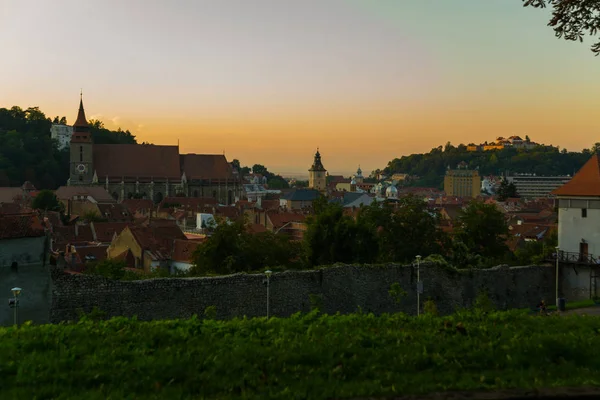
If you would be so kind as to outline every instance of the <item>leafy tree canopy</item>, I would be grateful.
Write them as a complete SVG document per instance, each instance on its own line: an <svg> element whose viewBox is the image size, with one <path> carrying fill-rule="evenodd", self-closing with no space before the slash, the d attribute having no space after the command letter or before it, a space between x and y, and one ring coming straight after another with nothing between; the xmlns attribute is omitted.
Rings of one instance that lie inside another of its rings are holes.
<svg viewBox="0 0 600 400"><path fill-rule="evenodd" d="M38 210L57 211L64 212L64 205L57 198L53 191L49 190L41 190L32 201L32 208Z"/></svg>
<svg viewBox="0 0 600 400"><path fill-rule="evenodd" d="M596 0L523 0L524 7L545 8L549 6L553 9L551 18L548 25L552 27L555 33L556 37L571 41L576 41L583 42L584 35L596 36L600 27L600 1ZM592 51L597 57L600 53L600 39L590 47Z"/></svg>
<svg viewBox="0 0 600 400"><path fill-rule="evenodd" d="M258 271L268 267L293 267L299 255L299 245L289 240L287 235L276 235L272 232L250 233L245 222L238 221L233 223L222 223L217 226L207 241L199 246L193 254L193 260L195 265L191 271L192 275L223 274Z"/></svg>
<svg viewBox="0 0 600 400"><path fill-rule="evenodd" d="M50 132L53 121L49 118L37 107L31 107L25 110L17 106L10 108L0 108L0 186L20 186L25 181L30 181L39 189L54 189L63 184L67 181L69 172L69 149L58 150L56 142L51 139ZM113 131L104 128L102 122L91 120L91 130L95 143L136 143L135 137L128 131L117 130ZM55 117L55 123L67 123L66 117L59 118Z"/></svg>
<svg viewBox="0 0 600 400"><path fill-rule="evenodd" d="M408 184L416 186L441 187L447 167L455 168L461 161L465 161L470 169L479 168L480 175L500 175L506 173L532 173L549 176L556 175L572 175L588 161L592 153L591 149L584 149L580 152L573 152L561 151L556 147L541 145L531 149L506 148L501 150L481 151L467 151L467 147L462 144L456 147L448 144L445 149L441 146L434 148L428 153L405 156L391 160L383 171L387 176L396 173L405 173L419 177Z"/></svg>

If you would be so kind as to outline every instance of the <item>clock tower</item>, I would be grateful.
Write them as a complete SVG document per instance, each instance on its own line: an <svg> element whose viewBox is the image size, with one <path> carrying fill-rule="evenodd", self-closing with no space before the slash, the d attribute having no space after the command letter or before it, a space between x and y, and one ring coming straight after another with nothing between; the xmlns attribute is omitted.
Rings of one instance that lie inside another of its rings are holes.
<svg viewBox="0 0 600 400"><path fill-rule="evenodd" d="M326 191L326 186L327 172L323 165L321 160L321 156L319 150L317 149L312 166L309 170L309 188L314 189L320 191Z"/></svg>
<svg viewBox="0 0 600 400"><path fill-rule="evenodd" d="M73 131L70 144L70 185L91 185L94 174L93 163L93 143L89 125L86 118L81 95L79 109L77 119L73 126Z"/></svg>

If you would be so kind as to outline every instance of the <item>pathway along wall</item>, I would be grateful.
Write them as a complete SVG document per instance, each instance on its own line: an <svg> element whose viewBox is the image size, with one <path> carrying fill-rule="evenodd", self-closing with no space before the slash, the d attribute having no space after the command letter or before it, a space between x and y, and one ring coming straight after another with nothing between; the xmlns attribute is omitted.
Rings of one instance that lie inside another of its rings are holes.
<svg viewBox="0 0 600 400"><path fill-rule="evenodd" d="M154 279L137 281L115 281L96 276L67 274L55 268L53 275L54 282L50 319L53 323L77 319L80 311L89 312L96 307L110 316L136 316L142 320L180 318L188 318L195 314L201 317L207 306L215 306L218 318L266 316L266 288L264 275L237 274L223 277ZM360 266L342 265L319 270L286 272L273 274L270 281L271 316L285 317L300 311L310 312L310 295L321 296L322 311L330 314L356 312L359 307L365 312L381 313L402 311L411 314L416 314L416 267L395 265ZM441 314L449 314L459 307L470 307L480 291L485 290L500 309L534 307L543 297L549 304L554 303L555 278L553 268L535 266L510 268L506 266L458 273L432 265L421 265L421 279L424 283L423 301L429 298L434 300ZM387 293L393 282L399 282L407 294L401 304L395 304ZM568 288L564 295L571 301L581 299L581 288Z"/></svg>

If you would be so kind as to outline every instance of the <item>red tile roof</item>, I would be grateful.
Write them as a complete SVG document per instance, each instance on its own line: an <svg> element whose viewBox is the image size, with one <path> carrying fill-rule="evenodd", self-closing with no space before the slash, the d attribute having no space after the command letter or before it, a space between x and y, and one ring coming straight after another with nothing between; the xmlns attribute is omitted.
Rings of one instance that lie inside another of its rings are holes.
<svg viewBox="0 0 600 400"><path fill-rule="evenodd" d="M180 262L185 262L190 263L192 259L192 256L197 247L202 244L202 241L196 240L175 240L174 242L172 260Z"/></svg>
<svg viewBox="0 0 600 400"><path fill-rule="evenodd" d="M22 213L22 208L20 204L16 203L0 203L0 215L4 214L5 215L14 214L18 214Z"/></svg>
<svg viewBox="0 0 600 400"><path fill-rule="evenodd" d="M253 233L259 233L266 232L267 230L267 229L264 225L255 223L253 223L248 225L248 232Z"/></svg>
<svg viewBox="0 0 600 400"><path fill-rule="evenodd" d="M105 203L112 203L116 202L112 196L101 186L60 186L55 192L56 197L61 200L68 200L72 199L76 196L89 196L98 202Z"/></svg>
<svg viewBox="0 0 600 400"><path fill-rule="evenodd" d="M133 222L133 217L128 208L121 204L117 203L107 204L103 204L99 203L97 206L101 214L101 217L106 218L110 222Z"/></svg>
<svg viewBox="0 0 600 400"><path fill-rule="evenodd" d="M112 240L115 234L118 235L122 232L125 227L133 225L132 223L122 222L95 222L91 224L92 229L95 234L96 241L101 242L105 242L109 243L113 241Z"/></svg>
<svg viewBox="0 0 600 400"><path fill-rule="evenodd" d="M60 226L54 227L54 236L55 242L57 246L69 243L94 242L92 230L90 225L70 225L68 226Z"/></svg>
<svg viewBox="0 0 600 400"><path fill-rule="evenodd" d="M207 206L213 206L218 204L218 200L214 198L210 197L168 197L163 199L163 200L160 204L161 209L165 207L165 205L179 205L185 207L196 209Z"/></svg>
<svg viewBox="0 0 600 400"><path fill-rule="evenodd" d="M12 203L14 202L16 198L23 195L23 191L22 188L16 187L0 187L0 203Z"/></svg>
<svg viewBox="0 0 600 400"><path fill-rule="evenodd" d="M575 174L571 180L551 193L558 196L591 196L600 197L600 157L598 154L594 154L582 168Z"/></svg>
<svg viewBox="0 0 600 400"><path fill-rule="evenodd" d="M152 200L148 199L127 199L120 202L131 212L129 213L134 214L137 212L148 212L154 209L154 204Z"/></svg>
<svg viewBox="0 0 600 400"><path fill-rule="evenodd" d="M13 239L29 237L40 237L45 235L44 229L38 216L34 214L23 214L19 215L0 215L0 239Z"/></svg>
<svg viewBox="0 0 600 400"><path fill-rule="evenodd" d="M180 156L181 169L185 173L187 180L232 179L233 177L233 170L231 164L228 163L226 158L224 155L200 154L185 154Z"/></svg>
<svg viewBox="0 0 600 400"><path fill-rule="evenodd" d="M275 230L281 227L290 222L304 222L306 218L304 215L291 212L267 212L267 217L271 222Z"/></svg>
<svg viewBox="0 0 600 400"><path fill-rule="evenodd" d="M108 245L85 245L83 246L75 246L77 254L79 261L83 264L90 262L97 262L105 260L107 257L107 253Z"/></svg>
<svg viewBox="0 0 600 400"><path fill-rule="evenodd" d="M93 163L99 180L102 183L107 175L111 179L116 179L120 181L123 177L132 179L141 178L149 179L153 178L157 181L161 181L165 179L180 180L181 176L179 160L179 150L177 146L164 146L140 144L99 144L101 145L94 145Z"/></svg>

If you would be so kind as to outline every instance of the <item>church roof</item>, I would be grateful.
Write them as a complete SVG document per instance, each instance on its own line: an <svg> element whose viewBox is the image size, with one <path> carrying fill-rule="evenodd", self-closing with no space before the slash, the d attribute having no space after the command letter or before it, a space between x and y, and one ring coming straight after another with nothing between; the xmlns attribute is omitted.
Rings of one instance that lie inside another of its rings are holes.
<svg viewBox="0 0 600 400"><path fill-rule="evenodd" d="M551 193L558 196L591 196L600 197L600 157L597 152L588 161L573 177L571 180Z"/></svg>
<svg viewBox="0 0 600 400"><path fill-rule="evenodd" d="M122 179L122 177L137 178L165 178L177 180L181 179L179 159L179 150L177 146L165 146L138 144L101 144L93 146L93 156L94 168L100 182L106 177Z"/></svg>
<svg viewBox="0 0 600 400"><path fill-rule="evenodd" d="M77 118L74 124L72 125L75 127L87 127L89 126L88 122L86 118L83 103L81 98L80 100L80 104Z"/></svg>
<svg viewBox="0 0 600 400"><path fill-rule="evenodd" d="M224 155L218 154L185 154L180 156L181 170L185 173L187 180L205 179L229 179L233 178L233 170L231 166Z"/></svg>

